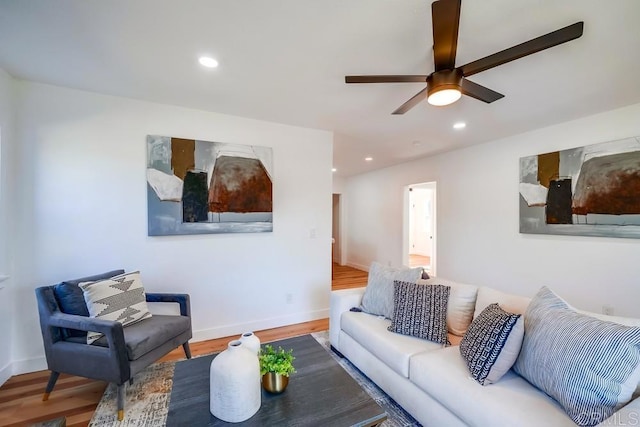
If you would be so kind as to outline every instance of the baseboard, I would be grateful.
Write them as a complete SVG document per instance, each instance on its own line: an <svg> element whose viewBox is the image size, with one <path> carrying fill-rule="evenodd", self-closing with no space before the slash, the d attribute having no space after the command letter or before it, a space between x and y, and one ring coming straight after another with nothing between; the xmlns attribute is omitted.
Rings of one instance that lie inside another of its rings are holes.
<svg viewBox="0 0 640 427"><path fill-rule="evenodd" d="M346 265L350 267L369 272L369 265L364 265L356 263L351 262L347 262Z"/></svg>
<svg viewBox="0 0 640 427"><path fill-rule="evenodd" d="M265 319L257 321L231 325L215 328L193 331L193 335L192 342L196 342L235 335L239 335L244 332L262 330L291 325L299 323L327 318L329 317L329 309L317 310L317 311L298 313L290 315ZM8 380L12 375L16 375L38 371L47 369L46 358L44 356L36 358L14 361L0 370L0 385Z"/></svg>
<svg viewBox="0 0 640 427"><path fill-rule="evenodd" d="M0 386L2 385L13 375L12 370L12 364L10 363L3 367L0 371Z"/></svg>
<svg viewBox="0 0 640 427"><path fill-rule="evenodd" d="M192 342L204 341L217 338L243 334L243 332L256 331L291 325L305 322L327 318L329 317L329 309L325 309L316 311L299 313L285 316L277 317L251 322L230 325L214 328L199 330L193 332Z"/></svg>
<svg viewBox="0 0 640 427"><path fill-rule="evenodd" d="M37 358L18 360L19 361L14 360L11 365L12 365L11 371L12 375L16 375L38 371L45 370L47 369L46 357L42 356Z"/></svg>

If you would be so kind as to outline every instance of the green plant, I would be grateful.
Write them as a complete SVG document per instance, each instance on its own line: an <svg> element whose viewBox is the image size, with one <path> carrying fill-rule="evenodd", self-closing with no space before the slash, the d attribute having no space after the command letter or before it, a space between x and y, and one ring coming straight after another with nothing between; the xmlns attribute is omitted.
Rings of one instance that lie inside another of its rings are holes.
<svg viewBox="0 0 640 427"><path fill-rule="evenodd" d="M281 346L276 350L271 345L267 344L260 350L259 357L261 376L269 372L273 372L287 377L291 374L296 372L292 362L295 358L293 355L293 350L285 351Z"/></svg>

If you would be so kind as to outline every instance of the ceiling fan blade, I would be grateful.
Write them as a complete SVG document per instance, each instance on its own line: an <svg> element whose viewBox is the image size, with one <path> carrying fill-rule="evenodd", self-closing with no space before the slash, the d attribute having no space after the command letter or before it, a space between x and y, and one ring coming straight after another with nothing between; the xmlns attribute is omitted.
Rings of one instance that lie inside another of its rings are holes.
<svg viewBox="0 0 640 427"><path fill-rule="evenodd" d="M467 77L486 70L520 58L555 46L578 38L582 36L584 23L582 21L571 25L512 47L478 60L472 62L463 66L459 67L462 72L463 76Z"/></svg>
<svg viewBox="0 0 640 427"><path fill-rule="evenodd" d="M368 76L345 76L345 83L393 83L397 82L401 83L406 82L420 82L425 83L428 76L426 75L370 75Z"/></svg>
<svg viewBox="0 0 640 427"><path fill-rule="evenodd" d="M427 89L426 87L419 92L401 106L391 114L397 115L406 113L408 111L420 102L426 99Z"/></svg>
<svg viewBox="0 0 640 427"><path fill-rule="evenodd" d="M478 84L466 79L463 79L461 87L463 94L477 99L486 103L490 103L495 101L504 97L504 95L494 91L484 86Z"/></svg>
<svg viewBox="0 0 640 427"><path fill-rule="evenodd" d="M440 0L432 3L432 12L433 44L435 71L447 70L451 70L455 68L455 63L460 15L461 5L461 0Z"/></svg>

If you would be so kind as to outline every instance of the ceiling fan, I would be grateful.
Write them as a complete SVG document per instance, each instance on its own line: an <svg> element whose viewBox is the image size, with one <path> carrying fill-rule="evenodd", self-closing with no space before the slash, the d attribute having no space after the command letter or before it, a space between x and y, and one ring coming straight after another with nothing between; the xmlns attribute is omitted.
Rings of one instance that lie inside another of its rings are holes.
<svg viewBox="0 0 640 427"><path fill-rule="evenodd" d="M427 86L393 112L392 114L404 114L420 102L426 97L430 104L438 106L448 105L458 100L463 94L487 103L493 102L504 97L504 95L471 81L467 77L506 63L581 37L583 33L584 22L578 22L550 33L541 36L459 67L455 67L461 0L437 0L432 3L433 44L435 71L428 75L387 75L345 76L345 83L373 83L426 82Z"/></svg>

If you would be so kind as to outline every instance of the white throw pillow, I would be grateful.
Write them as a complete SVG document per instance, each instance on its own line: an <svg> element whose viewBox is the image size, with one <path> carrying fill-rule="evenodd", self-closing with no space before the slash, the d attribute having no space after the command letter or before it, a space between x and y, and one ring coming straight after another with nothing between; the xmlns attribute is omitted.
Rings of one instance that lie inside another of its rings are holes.
<svg viewBox="0 0 640 427"><path fill-rule="evenodd" d="M104 280L79 283L80 287L83 291L90 317L120 322L124 326L132 324L152 316L146 302L146 298L139 271L127 273ZM104 334L90 331L87 335L87 343L90 344L99 339Z"/></svg>
<svg viewBox="0 0 640 427"><path fill-rule="evenodd" d="M494 303L498 303L505 311L517 314L524 314L532 298L529 298L496 290L492 288L482 286L479 287L475 309L474 318L478 316L487 306Z"/></svg>
<svg viewBox="0 0 640 427"><path fill-rule="evenodd" d="M388 267L374 261L370 267L368 274L368 283L363 296L361 306L362 310L367 313L377 315L381 315L390 319L393 317L394 305L394 281L409 282L414 283L422 276L422 268L420 267L411 269L407 268L398 268Z"/></svg>
<svg viewBox="0 0 640 427"><path fill-rule="evenodd" d="M475 307L478 290L477 286L459 283L445 279L435 277L431 277L426 280L421 279L416 282L419 284L436 285L438 284L451 287L451 292L449 298L447 310L447 327L449 332L455 335L462 336L464 335L472 321Z"/></svg>

